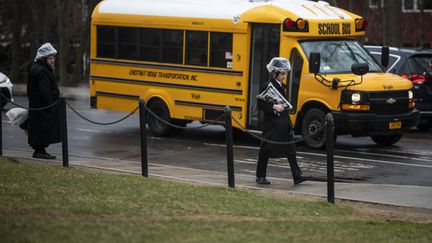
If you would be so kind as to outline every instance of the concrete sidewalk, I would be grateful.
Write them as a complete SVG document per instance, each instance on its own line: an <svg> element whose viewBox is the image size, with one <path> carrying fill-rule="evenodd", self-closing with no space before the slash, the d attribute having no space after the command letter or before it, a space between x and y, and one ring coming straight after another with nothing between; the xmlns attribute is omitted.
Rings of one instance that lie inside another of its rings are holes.
<svg viewBox="0 0 432 243"><path fill-rule="evenodd" d="M390 205L432 209L432 187L397 185L376 184L354 183L335 183L335 195L336 199L342 199ZM254 176L236 173L235 178L236 188L245 188L263 191L277 191L281 193L294 193L324 197L323 200L327 197L327 183L323 182L307 181L299 185L294 186L291 179L269 178L273 184L264 186L256 185ZM148 168L149 172L149 177L154 177L170 179L181 181L228 187L227 177L227 173L164 165L154 163L150 163ZM137 162L97 157L88 157L73 155L69 156L70 166L80 166L141 175L141 164ZM32 151L28 150L6 148L2 150L4 156L19 159L31 159ZM62 163L60 154L56 154L58 163Z"/></svg>

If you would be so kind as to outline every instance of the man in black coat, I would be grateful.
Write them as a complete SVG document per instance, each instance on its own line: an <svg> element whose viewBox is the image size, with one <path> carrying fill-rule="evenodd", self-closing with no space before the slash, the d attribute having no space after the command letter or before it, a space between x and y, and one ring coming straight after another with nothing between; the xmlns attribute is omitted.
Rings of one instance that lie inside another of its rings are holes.
<svg viewBox="0 0 432 243"><path fill-rule="evenodd" d="M288 142L293 141L293 137L292 130L293 126L289 116L287 108L282 104L271 103L258 98L257 103L259 109L264 112L262 135L265 139L278 142ZM308 177L304 177L297 163L296 156L296 148L294 143L288 144L278 144L262 141L261 144L258 159L256 174L256 182L259 184L271 184L266 178L266 171L269 158L277 158L284 157L288 158L294 182L294 184L298 184L310 178ZM282 81L286 79L288 72L291 70L289 61L285 58L277 57L278 58L273 58L267 66L271 78L266 87L271 84L282 94L286 100L286 85Z"/></svg>
<svg viewBox="0 0 432 243"><path fill-rule="evenodd" d="M33 157L43 159L55 159L56 157L47 153L45 149L50 144L58 143L61 141L60 118L60 111L58 103L55 105L43 110L32 110L32 108L41 108L46 107L58 101L60 96L60 92L53 73L54 69L56 51L50 43L46 43L39 48L34 62L29 69L28 75L27 94L29 101L29 115L27 123L28 135L28 143L34 150Z"/></svg>

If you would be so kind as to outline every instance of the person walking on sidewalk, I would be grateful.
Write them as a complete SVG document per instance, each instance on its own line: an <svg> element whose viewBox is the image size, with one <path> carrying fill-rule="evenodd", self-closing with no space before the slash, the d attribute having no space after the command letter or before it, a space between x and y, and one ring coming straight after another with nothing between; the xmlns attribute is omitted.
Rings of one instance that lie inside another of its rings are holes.
<svg viewBox="0 0 432 243"><path fill-rule="evenodd" d="M288 111L282 104L277 104L258 99L257 100L257 106L264 114L262 131L262 135L264 139L280 142L288 142L293 141L293 137L292 130L293 126L289 116ZM266 179L266 171L269 158L277 158L286 157L289 162L294 182L295 185L311 178L303 176L296 159L296 148L294 143L284 145L268 143L262 140L259 152L256 173L256 182L259 184L270 184L270 181ZM286 78L289 71L291 70L290 63L286 58L278 57L274 57L267 66L267 69L270 74L270 80L265 87L266 88L270 83L286 98L286 86L283 82Z"/></svg>
<svg viewBox="0 0 432 243"><path fill-rule="evenodd" d="M29 68L27 84L27 94L29 101L29 114L27 126L28 132L28 143L34 150L33 157L43 159L55 159L56 157L47 153L45 149L51 144L57 143L61 142L60 115L59 105L55 105L43 110L31 110L31 108L39 108L48 106L59 100L60 94L59 88L54 75L55 57L57 53L56 49L49 43L44 43L37 51L36 57L33 64Z"/></svg>

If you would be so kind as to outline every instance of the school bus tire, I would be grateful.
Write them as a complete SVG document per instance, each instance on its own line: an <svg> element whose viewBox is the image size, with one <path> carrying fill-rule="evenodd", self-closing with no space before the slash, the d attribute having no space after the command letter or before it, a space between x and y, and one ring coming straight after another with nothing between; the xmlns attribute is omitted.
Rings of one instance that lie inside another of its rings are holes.
<svg viewBox="0 0 432 243"><path fill-rule="evenodd" d="M315 133L316 130L322 129L316 136L312 136L306 139L304 142L308 147L317 149L321 149L325 148L326 139L325 124L325 118L326 114L322 109L312 108L306 112L302 120L301 131L303 137L310 136L308 135Z"/></svg>
<svg viewBox="0 0 432 243"><path fill-rule="evenodd" d="M148 113L147 114L147 121L149 129L149 130L153 135L158 136L166 136L170 134L173 130L169 125L165 124L152 115ZM171 123L170 113L169 112L168 108L165 103L161 100L156 100L152 102L151 102L148 107L151 111L164 120Z"/></svg>
<svg viewBox="0 0 432 243"><path fill-rule="evenodd" d="M371 136L371 139L377 144L383 146L390 146L395 144L401 139L402 135L403 134L393 134L391 135L373 136Z"/></svg>

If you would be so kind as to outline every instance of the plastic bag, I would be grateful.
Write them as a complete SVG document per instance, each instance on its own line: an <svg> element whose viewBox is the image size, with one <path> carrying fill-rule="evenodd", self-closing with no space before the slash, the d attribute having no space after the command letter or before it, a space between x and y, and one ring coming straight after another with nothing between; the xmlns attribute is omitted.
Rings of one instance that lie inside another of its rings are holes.
<svg viewBox="0 0 432 243"><path fill-rule="evenodd" d="M27 109L19 108L13 108L6 112L6 116L8 117L10 121L12 126L19 126L25 122L27 120L28 116L28 111Z"/></svg>

